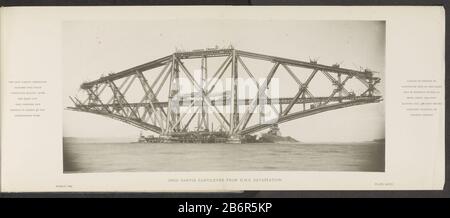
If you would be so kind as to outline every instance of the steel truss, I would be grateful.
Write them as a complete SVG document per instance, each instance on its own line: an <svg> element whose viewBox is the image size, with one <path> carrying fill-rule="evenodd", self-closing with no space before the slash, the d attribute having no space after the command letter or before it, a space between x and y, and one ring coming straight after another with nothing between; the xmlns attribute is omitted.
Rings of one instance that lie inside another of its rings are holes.
<svg viewBox="0 0 450 218"><path fill-rule="evenodd" d="M76 97L69 97L75 105L67 109L101 115L124 122L142 129L151 131L164 136L169 136L182 132L190 131L189 126L197 115L197 127L210 132L210 114L218 121L221 131L225 131L228 136L237 138L263 130L274 125L332 110L364 104L380 102L382 98L375 86L382 81L369 70L360 71L342 68L337 65L331 66L323 65L313 61L307 62L232 49L199 50L188 52L180 52L116 73L105 76L93 81L82 83L80 89L88 95L85 100L81 101ZM267 98L265 94L273 78L282 67L298 85L298 89L293 97ZM251 59L260 60L272 63L272 67L266 76L264 82L258 82L254 75L247 66L244 59ZM333 87L328 96L314 96L308 87L311 82L318 74L323 74L331 83ZM238 99L239 90L238 79L240 73L245 73L254 83L257 89L256 97L249 99ZM249 126L249 121L255 113L255 108L267 106L278 112L277 118L267 123L260 122ZM212 94L216 86L230 67L232 86L218 99ZM125 95L137 79L145 94L139 102L129 102ZM182 62L188 59L201 59L201 81L195 80L192 71ZM196 92L189 96L180 95L180 75L185 76L195 88ZM208 60L219 57L225 57L225 61L216 69L212 77L208 78ZM349 80L355 80L364 85L365 89L362 93L356 94L350 92L346 89L346 85ZM298 76L294 73L293 68L311 69L310 73L305 81L301 81ZM162 69L152 81L148 81L145 72L157 68ZM167 82L168 86L168 98L161 101L157 98ZM230 106L231 114L227 117L218 107ZM110 99L104 102L99 97L109 89ZM303 105L303 110L293 112L292 108L298 104ZM181 112L182 107L192 109L195 113ZM239 113L239 107L245 107L245 112ZM116 82L121 79L123 80L119 86ZM205 85L202 81L208 81ZM304 106L310 104L309 108Z"/></svg>

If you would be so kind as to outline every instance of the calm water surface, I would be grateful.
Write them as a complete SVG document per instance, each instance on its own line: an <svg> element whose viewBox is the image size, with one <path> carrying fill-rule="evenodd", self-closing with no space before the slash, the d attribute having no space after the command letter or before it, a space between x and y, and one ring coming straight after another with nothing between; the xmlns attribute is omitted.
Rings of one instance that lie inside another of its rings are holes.
<svg viewBox="0 0 450 218"><path fill-rule="evenodd" d="M371 142L336 144L306 144L302 143L290 144L161 144L118 142L104 142L92 140L83 140L75 138L64 139L63 157L65 173L101 172L133 172L156 171L385 171L385 155L384 142Z"/></svg>

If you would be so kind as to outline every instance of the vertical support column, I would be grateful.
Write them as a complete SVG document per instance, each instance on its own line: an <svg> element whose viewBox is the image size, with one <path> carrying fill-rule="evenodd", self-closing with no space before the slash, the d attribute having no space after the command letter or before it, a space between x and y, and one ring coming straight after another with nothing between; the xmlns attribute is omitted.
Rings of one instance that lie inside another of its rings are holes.
<svg viewBox="0 0 450 218"><path fill-rule="evenodd" d="M200 129L208 131L209 129L208 109L208 105L205 104L205 100L203 95L202 94L201 109L201 116L198 117L198 126ZM204 90L208 87L205 87L207 83L207 57L205 56L203 56L201 60L201 68L200 85L203 90Z"/></svg>
<svg viewBox="0 0 450 218"><path fill-rule="evenodd" d="M232 120L231 120L233 128L236 127L239 121L239 113L238 108L239 110L238 103L238 75L237 62L236 53L234 49L233 48L232 65L232 105Z"/></svg>
<svg viewBox="0 0 450 218"><path fill-rule="evenodd" d="M166 122L165 128L163 132L163 135L168 136L171 134L171 125L172 109L173 104L172 101L172 91L173 81L175 69L176 60L175 55L174 53L172 56L172 68L170 74L169 82L168 101L167 113Z"/></svg>
<svg viewBox="0 0 450 218"><path fill-rule="evenodd" d="M374 85L374 81L372 75L368 80L369 85L369 89L368 96L372 97L373 95Z"/></svg>
<svg viewBox="0 0 450 218"><path fill-rule="evenodd" d="M278 119L281 118L282 114L282 109L283 111L281 102L280 100L279 104L279 108Z"/></svg>
<svg viewBox="0 0 450 218"><path fill-rule="evenodd" d="M234 135L234 131L237 126L238 126L239 122L239 116L238 95L238 72L236 51L233 47L232 54L232 77L231 81L232 85L231 90L231 102L230 107L231 105L230 130L230 134L232 134L230 140L230 142L236 143L240 143L240 140L238 135Z"/></svg>
<svg viewBox="0 0 450 218"><path fill-rule="evenodd" d="M209 131L209 128L210 130L209 125L210 125L209 114L208 106L206 104L205 111L205 125ZM208 68L207 59L205 56L205 72L204 70L205 74L204 73L205 77L205 81L204 79L205 87L208 81L209 81L208 76ZM213 126L210 128L213 129Z"/></svg>
<svg viewBox="0 0 450 218"><path fill-rule="evenodd" d="M339 73L337 74L338 78L338 85L337 83L339 90L338 94L339 98L339 102L342 103L342 90L341 86L342 88L341 73Z"/></svg>
<svg viewBox="0 0 450 218"><path fill-rule="evenodd" d="M223 99L222 103L222 107L223 113L226 113L227 109L228 93L228 91L224 91L223 94L222 99ZM222 131L223 130L221 124L220 127L220 131ZM230 125L230 129L231 131L231 127Z"/></svg>
<svg viewBox="0 0 450 218"><path fill-rule="evenodd" d="M197 131L199 131L203 130L203 126L204 112L203 108L204 104L204 97L205 96L201 95L201 100L199 114L197 117ZM204 69L203 71L204 63L204 56L201 57L200 76L197 76L197 77L199 81L197 81L202 89L203 89L203 77ZM194 94L193 99L195 101L197 100L197 96L198 95ZM194 73L196 73L195 71Z"/></svg>
<svg viewBox="0 0 450 218"><path fill-rule="evenodd" d="M178 95L180 87L179 80L179 66L178 62L175 62L173 66L173 84L171 93L172 99L176 100L172 104L173 115L172 113L172 123L177 123L174 129L174 131L180 131L181 127L181 120L179 123L180 115L180 100Z"/></svg>

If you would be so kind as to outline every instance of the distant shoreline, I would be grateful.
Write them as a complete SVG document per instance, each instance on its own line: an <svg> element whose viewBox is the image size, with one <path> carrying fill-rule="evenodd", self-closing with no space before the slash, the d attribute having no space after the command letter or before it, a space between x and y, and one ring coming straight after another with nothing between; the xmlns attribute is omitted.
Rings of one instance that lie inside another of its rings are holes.
<svg viewBox="0 0 450 218"><path fill-rule="evenodd" d="M114 143L114 144L121 143L132 144L130 143L147 144L145 143L138 143L137 138L131 137L107 137L109 138L103 137L63 137L63 142L66 143L73 144L71 143L82 144L91 143L95 144ZM359 144L376 143L385 143L385 139L373 139L375 140L359 141L351 141L333 142L329 141L315 142L302 141L292 142L288 141L270 142L246 143L241 143L244 144L288 144L319 145L327 145L325 144L334 145ZM175 144L196 144L194 143L172 143ZM150 144L165 144L163 143L147 143ZM216 143L201 143L204 144L214 144ZM217 143L218 145L222 143Z"/></svg>

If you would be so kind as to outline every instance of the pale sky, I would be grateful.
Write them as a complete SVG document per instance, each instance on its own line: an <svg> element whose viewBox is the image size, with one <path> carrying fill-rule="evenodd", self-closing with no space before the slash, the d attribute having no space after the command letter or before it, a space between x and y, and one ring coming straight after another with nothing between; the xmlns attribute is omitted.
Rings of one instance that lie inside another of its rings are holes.
<svg viewBox="0 0 450 218"><path fill-rule="evenodd" d="M382 81L378 88L384 96L385 42L385 23L373 21L301 21L239 20L163 20L159 21L72 21L63 23L63 35L64 107L73 105L68 97L76 94L81 83L99 78L101 74L120 71L173 53L176 48L186 50L200 49L218 46L225 47L231 45L240 50L300 60L318 59L319 63L329 65L340 63L342 67L359 70L360 67L371 69L380 73ZM283 135L290 136L305 142L331 141L338 142L371 140L384 137L384 102L365 105L330 111L279 125ZM137 137L142 130L121 122L96 115L64 110L64 137ZM280 83L280 97L291 97L295 94L296 84L285 72L274 76ZM332 91L325 87L331 83L318 75L315 87L310 90L318 96ZM249 67L257 78L267 74L271 65L267 65L248 62ZM310 71L297 70L299 78L304 81Z"/></svg>

